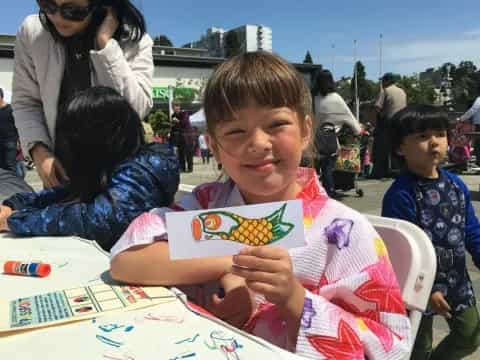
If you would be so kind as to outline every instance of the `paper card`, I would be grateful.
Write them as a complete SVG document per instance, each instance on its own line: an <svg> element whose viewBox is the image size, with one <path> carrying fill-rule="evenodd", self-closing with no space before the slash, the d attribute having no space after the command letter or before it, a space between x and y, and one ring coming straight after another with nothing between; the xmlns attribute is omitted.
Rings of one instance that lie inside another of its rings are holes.
<svg viewBox="0 0 480 360"><path fill-rule="evenodd" d="M293 200L284 202L279 202L195 211L175 212L166 213L166 220L168 232L170 259L184 259L232 255L237 254L239 250L247 246L273 245L288 248L300 247L305 245L302 200Z"/></svg>
<svg viewBox="0 0 480 360"><path fill-rule="evenodd" d="M0 301L0 336L10 335L17 331L27 330L40 327L44 327L93 318L112 312L125 311L142 308L176 300L176 295L165 288L161 287L114 286L101 283L93 285L20 298L9 302Z"/></svg>

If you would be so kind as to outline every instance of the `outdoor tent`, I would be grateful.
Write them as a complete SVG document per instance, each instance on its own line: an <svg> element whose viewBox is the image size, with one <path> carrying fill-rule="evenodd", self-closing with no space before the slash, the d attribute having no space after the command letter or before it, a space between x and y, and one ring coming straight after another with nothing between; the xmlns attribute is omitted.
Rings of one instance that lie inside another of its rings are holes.
<svg viewBox="0 0 480 360"><path fill-rule="evenodd" d="M206 124L206 120L205 115L203 108L201 108L201 109L190 116L190 121L193 126L197 126L198 127L203 126Z"/></svg>

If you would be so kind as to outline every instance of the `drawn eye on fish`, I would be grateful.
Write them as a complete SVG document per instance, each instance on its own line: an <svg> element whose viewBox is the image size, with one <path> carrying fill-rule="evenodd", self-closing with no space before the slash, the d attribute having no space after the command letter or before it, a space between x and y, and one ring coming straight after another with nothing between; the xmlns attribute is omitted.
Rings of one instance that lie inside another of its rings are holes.
<svg viewBox="0 0 480 360"><path fill-rule="evenodd" d="M193 238L198 241L215 240L229 240L251 246L260 246L273 243L285 237L294 228L293 224L283 221L283 217L287 203L267 216L259 218L247 218L231 212L225 211L212 211L199 214L192 220L191 227Z"/></svg>

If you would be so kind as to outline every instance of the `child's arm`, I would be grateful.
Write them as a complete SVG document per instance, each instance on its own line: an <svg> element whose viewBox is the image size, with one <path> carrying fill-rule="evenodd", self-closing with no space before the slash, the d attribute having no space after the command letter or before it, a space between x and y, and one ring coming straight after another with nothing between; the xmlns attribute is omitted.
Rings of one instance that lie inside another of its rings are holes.
<svg viewBox="0 0 480 360"><path fill-rule="evenodd" d="M414 198L412 194L406 189L398 189L394 187L391 187L384 196L382 203L382 210L381 215L384 217L394 218L403 220L411 222L415 224L417 223L416 208L416 203Z"/></svg>
<svg viewBox="0 0 480 360"><path fill-rule="evenodd" d="M3 205L7 206L16 211L21 210L26 208L37 209L41 209L49 205L54 204L63 200L71 193L66 186L59 186L52 188L46 189L39 192L32 192L18 193L3 201Z"/></svg>
<svg viewBox="0 0 480 360"><path fill-rule="evenodd" d="M480 269L480 224L473 207L471 202L471 198L469 190L463 182L461 182L461 187L465 195L465 206L466 210L465 229L465 243L466 247L471 255L474 262L476 266Z"/></svg>
<svg viewBox="0 0 480 360"><path fill-rule="evenodd" d="M201 259L179 260L170 260L169 255L168 242L164 241L158 241L148 245L136 246L122 252L113 258L110 269L112 277L116 280L132 284L173 286L178 285L199 284L219 279L225 274L230 271L232 263L231 257L216 257Z"/></svg>
<svg viewBox="0 0 480 360"><path fill-rule="evenodd" d="M171 202L178 185L178 174L170 162L164 161L165 170L158 174L142 166L134 164L114 174L106 190L99 194L91 202L61 203L54 203L40 209L27 208L16 212L9 217L8 225L11 232L21 235L74 235L97 241L104 248L108 250L127 228L131 221L147 209Z"/></svg>

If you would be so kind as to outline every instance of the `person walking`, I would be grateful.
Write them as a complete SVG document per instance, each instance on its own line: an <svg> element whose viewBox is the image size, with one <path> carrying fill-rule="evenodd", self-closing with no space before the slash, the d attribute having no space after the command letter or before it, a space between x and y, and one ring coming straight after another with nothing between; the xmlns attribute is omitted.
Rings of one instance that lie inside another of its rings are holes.
<svg viewBox="0 0 480 360"><path fill-rule="evenodd" d="M475 128L475 132L480 132L480 95L479 95L474 102L470 108L461 116L456 121L465 121L470 120L473 124ZM476 165L480 167L480 138L475 137L474 145L473 143ZM478 86L478 93L480 94L480 83Z"/></svg>
<svg viewBox="0 0 480 360"><path fill-rule="evenodd" d="M388 139L389 123L393 116L407 105L407 97L405 91L395 84L395 76L391 73L385 73L381 79L382 85L382 89L376 102L377 118L377 123L374 132L374 140L372 152L373 162L373 168L371 178L380 179L389 176L391 171L390 148Z"/></svg>
<svg viewBox="0 0 480 360"><path fill-rule="evenodd" d="M18 133L14 123L14 120L11 106L4 100L4 92L2 88L0 88L0 168L14 172L16 172L16 157L18 137Z"/></svg>
<svg viewBox="0 0 480 360"><path fill-rule="evenodd" d="M171 140L171 144L177 147L177 156L178 158L180 171L185 172L193 172L193 162L194 144L195 140L193 137L193 132L188 113L181 110L181 105L177 102L172 103L173 108L172 121Z"/></svg>
<svg viewBox="0 0 480 360"><path fill-rule="evenodd" d="M334 127L336 133L344 126L350 127L355 135L360 134L361 130L360 123L354 116L342 97L335 91L335 83L331 72L327 70L321 70L317 75L315 79L315 90L316 94L314 98L315 110L315 140L322 130L322 126L331 125ZM322 180L322 184L330 197L337 197L333 176L333 172L337 157L336 153L332 154L324 154L324 149L317 148L316 153L317 157L316 166L315 165L318 174L321 168ZM316 145L324 143L321 141L316 141ZM318 157L321 153L321 158Z"/></svg>
<svg viewBox="0 0 480 360"><path fill-rule="evenodd" d="M55 137L57 116L63 105L77 93L93 86L109 86L123 95L142 119L153 106L152 93L153 64L152 49L153 42L146 32L145 20L139 10L128 0L37 0L40 14L28 16L23 22L16 36L13 82L12 87L12 108L24 155L32 160L45 187L53 187L65 181L65 171L55 152Z"/></svg>
<svg viewBox="0 0 480 360"><path fill-rule="evenodd" d="M198 138L198 142L199 144L202 161L202 164L209 164L210 160L210 153L207 142L206 141L205 134L203 133L201 133Z"/></svg>

